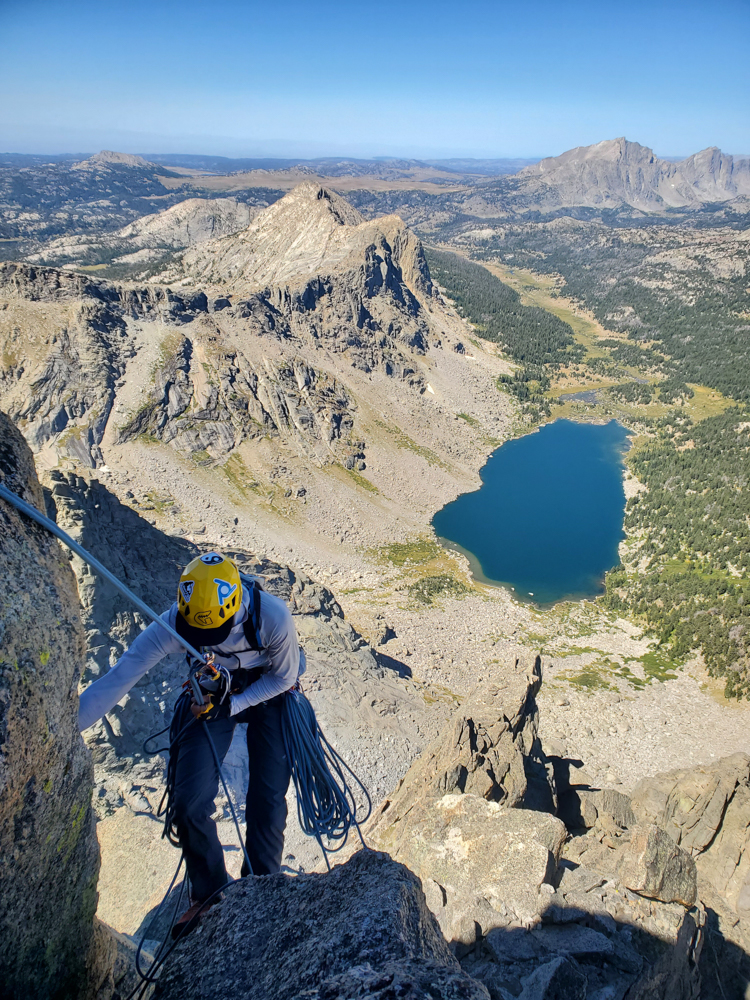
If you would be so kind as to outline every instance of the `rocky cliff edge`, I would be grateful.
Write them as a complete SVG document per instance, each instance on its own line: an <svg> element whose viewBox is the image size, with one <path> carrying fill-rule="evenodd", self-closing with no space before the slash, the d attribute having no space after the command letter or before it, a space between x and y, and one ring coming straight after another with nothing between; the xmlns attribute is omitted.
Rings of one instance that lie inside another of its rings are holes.
<svg viewBox="0 0 750 1000"><path fill-rule="evenodd" d="M3 582L0 605L0 895L2 900L0 966L1 995L50 999L88 996L91 986L106 977L112 956L103 935L94 932L99 854L91 805L92 765L77 728L77 687L85 649L74 576L56 539L0 499L0 578ZM0 482L43 511L44 501L29 447L8 418L0 412Z"/></svg>

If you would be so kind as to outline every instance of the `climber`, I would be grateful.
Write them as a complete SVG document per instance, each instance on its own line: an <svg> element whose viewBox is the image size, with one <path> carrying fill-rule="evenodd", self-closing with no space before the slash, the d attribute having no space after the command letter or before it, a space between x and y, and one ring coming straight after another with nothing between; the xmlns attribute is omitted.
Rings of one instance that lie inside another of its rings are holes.
<svg viewBox="0 0 750 1000"><path fill-rule="evenodd" d="M191 888L190 907L173 928L177 934L228 880L222 848L212 816L220 775L202 727L208 726L221 762L226 757L237 722L246 722L250 773L246 803L246 851L255 876L280 871L287 814L286 795L290 779L290 765L285 755L282 730L282 695L293 687L306 665L287 604L246 580L244 587L235 562L213 551L193 559L181 574L176 602L161 617L195 648L214 653L214 663L232 683L226 691L204 696L203 706L193 700L190 709L201 724L187 726L177 748L173 794L175 825L186 862ZM154 621L136 639L111 670L84 690L80 697L79 722L83 731L112 709L147 671L168 655L182 652L182 646ZM248 874L246 860L241 874Z"/></svg>

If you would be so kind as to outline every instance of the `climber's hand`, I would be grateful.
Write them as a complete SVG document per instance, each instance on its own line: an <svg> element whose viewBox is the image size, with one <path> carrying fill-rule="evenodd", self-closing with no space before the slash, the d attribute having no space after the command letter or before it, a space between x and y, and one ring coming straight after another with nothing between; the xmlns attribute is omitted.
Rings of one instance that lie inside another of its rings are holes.
<svg viewBox="0 0 750 1000"><path fill-rule="evenodd" d="M191 706L191 712L196 719L201 717L205 718L212 706L210 695L204 693L203 698L203 704L201 705L196 702L195 696L193 696Z"/></svg>
<svg viewBox="0 0 750 1000"><path fill-rule="evenodd" d="M231 708L231 700L228 695L221 703L215 702L209 694L205 693L203 697L203 705L198 704L194 698L191 704L191 712L196 719L201 719L205 721L212 721L216 719L229 717Z"/></svg>

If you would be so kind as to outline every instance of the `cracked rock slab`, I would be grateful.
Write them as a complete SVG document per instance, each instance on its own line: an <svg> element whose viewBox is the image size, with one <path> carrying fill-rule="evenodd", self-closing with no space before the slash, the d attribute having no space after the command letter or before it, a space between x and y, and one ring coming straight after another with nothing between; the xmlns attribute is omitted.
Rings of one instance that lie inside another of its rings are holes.
<svg viewBox="0 0 750 1000"><path fill-rule="evenodd" d="M410 838L402 840L397 857L412 870L430 883L428 899L447 937L469 946L474 942L465 923L477 924L482 932L517 919L524 923L535 922L548 897L540 895L540 887L552 879L566 834L564 825L552 815L525 810L508 809L475 796L450 794L432 803L414 805L410 826Z"/></svg>
<svg viewBox="0 0 750 1000"><path fill-rule="evenodd" d="M620 864L619 873L621 882L628 888L637 893L666 902L678 902L688 907L694 906L697 896L697 872L695 862L685 851L681 850L665 832L655 825L635 826Z"/></svg>

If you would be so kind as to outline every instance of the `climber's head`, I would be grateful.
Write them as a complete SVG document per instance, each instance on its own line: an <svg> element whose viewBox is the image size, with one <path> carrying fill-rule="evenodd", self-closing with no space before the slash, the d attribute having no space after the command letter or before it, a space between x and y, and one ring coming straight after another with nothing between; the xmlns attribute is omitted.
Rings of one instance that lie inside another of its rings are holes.
<svg viewBox="0 0 750 1000"><path fill-rule="evenodd" d="M195 646L209 646L218 645L226 639L231 629L233 618L240 606L242 597L242 585L237 567L233 561L215 552L211 552L195 558L187 565L180 578L178 589L178 612L176 624L177 632Z"/></svg>

